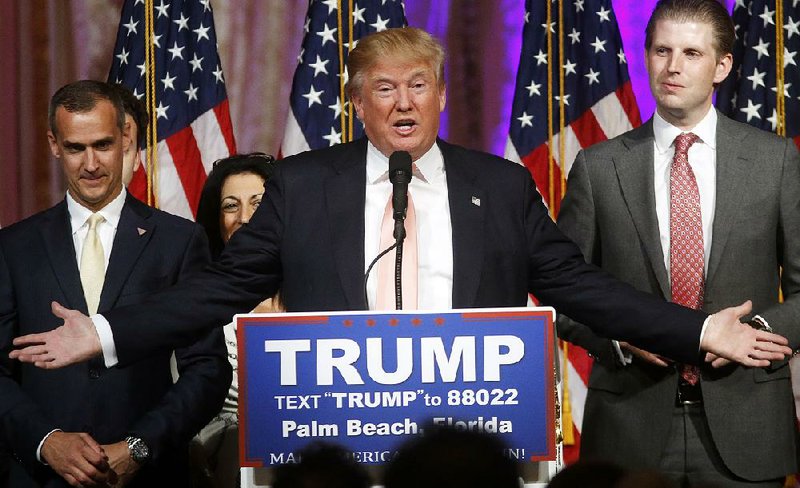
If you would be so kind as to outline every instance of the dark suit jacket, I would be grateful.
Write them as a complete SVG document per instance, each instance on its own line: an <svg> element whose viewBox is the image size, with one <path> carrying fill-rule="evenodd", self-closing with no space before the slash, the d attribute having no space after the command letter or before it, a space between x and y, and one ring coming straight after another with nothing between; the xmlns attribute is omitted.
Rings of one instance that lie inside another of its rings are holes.
<svg viewBox="0 0 800 488"><path fill-rule="evenodd" d="M12 466L11 486L34 486L34 481L44 486L63 486L56 474L34 458L38 444L47 433L56 428L69 432L89 432L100 444L120 441L128 435L142 437L151 449L154 461L139 471L134 486L160 486L172 479L181 487L187 480L186 449L189 441L220 409L231 380L231 372L220 328L208 333L188 346L175 351L180 378L173 386L170 368L170 351L165 351L128 367L106 369L100 359L58 370L43 370L27 365L12 364L7 357L13 336L52 330L62 322L50 312L50 302L54 300L71 309L86 310L72 238L66 201L0 232L0 393L1 429L19 462ZM99 306L100 313L115 307L140 303L146 295L171 286L208 262L207 243L202 229L188 221L151 208L128 195L118 226ZM147 328L148 324L139 321L138 328Z"/></svg>
<svg viewBox="0 0 800 488"><path fill-rule="evenodd" d="M249 224L234 234L219 261L198 276L149 301L146 307L117 309L104 314L113 327L118 356L123 364L147 355L153 347L181 343L197 329L213 327L226 322L233 313L251 310L260 300L280 289L288 311L364 310L364 216L366 173L366 139L352 142L283 159L267 184L265 197ZM706 314L679 307L634 290L586 263L577 247L560 233L549 217L526 169L503 159L437 141L444 157L452 225L454 268L453 306L464 307L525 306L529 291L544 301L593 324L601 333L624 338L692 362L698 361L699 331ZM154 322L148 328L137 327L143 319ZM641 323L653 324L648 329L640 328Z"/></svg>
<svg viewBox="0 0 800 488"><path fill-rule="evenodd" d="M717 127L716 202L703 308L710 313L752 299L755 313L761 314L778 333L787 337L795 350L800 344L800 159L791 141L731 120L720 114ZM568 189L559 218L559 227L579 244L587 259L639 289L670 299L670 286L660 242L653 183L653 120L641 127L579 153L570 173ZM610 342L593 334L589 329L562 317L558 324L561 337L581 345L598 358L591 374L582 432L582 455L608 458L628 467L657 467L668 434L678 380L676 370L656 367L635 358L633 365L622 367L614 360ZM727 467L735 474L749 480L770 479L797 472L798 447L789 367L785 361L765 370L732 366L719 370L704 366L702 372L703 399L712 437ZM779 284L785 293L786 303L778 305Z"/></svg>

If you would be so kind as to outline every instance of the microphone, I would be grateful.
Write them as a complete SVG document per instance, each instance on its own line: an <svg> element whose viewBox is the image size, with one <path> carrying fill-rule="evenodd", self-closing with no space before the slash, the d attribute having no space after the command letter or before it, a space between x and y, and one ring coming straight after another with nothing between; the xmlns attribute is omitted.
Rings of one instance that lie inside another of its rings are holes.
<svg viewBox="0 0 800 488"><path fill-rule="evenodd" d="M393 186L392 200L393 214L395 225L393 235L397 242L402 242L406 237L404 222L408 205L408 185L412 177L412 163L410 154L405 151L394 151L389 158L389 179Z"/></svg>

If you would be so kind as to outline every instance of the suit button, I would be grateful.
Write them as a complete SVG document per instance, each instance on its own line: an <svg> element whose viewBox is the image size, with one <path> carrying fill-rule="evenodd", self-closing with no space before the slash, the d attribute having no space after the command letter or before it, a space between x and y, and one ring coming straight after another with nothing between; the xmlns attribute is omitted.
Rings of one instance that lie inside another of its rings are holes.
<svg viewBox="0 0 800 488"><path fill-rule="evenodd" d="M98 379L100 376L100 374L98 370L96 369L90 369L89 371L89 375L90 379Z"/></svg>

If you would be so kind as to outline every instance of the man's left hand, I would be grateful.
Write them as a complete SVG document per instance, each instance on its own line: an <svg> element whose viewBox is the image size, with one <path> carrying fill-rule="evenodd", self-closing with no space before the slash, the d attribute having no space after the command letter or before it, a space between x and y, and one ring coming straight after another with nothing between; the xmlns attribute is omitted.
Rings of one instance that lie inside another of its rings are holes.
<svg viewBox="0 0 800 488"><path fill-rule="evenodd" d="M140 466L131 457L127 442L124 440L111 444L101 446L108 457L108 462L111 468L117 475L117 483L110 486L119 487L124 487L131 481L138 470Z"/></svg>
<svg viewBox="0 0 800 488"><path fill-rule="evenodd" d="M72 364L85 361L102 353L100 341L95 327L91 319L79 311L65 308L56 301L51 303L52 314L64 320L64 324L56 329L47 332L16 337L13 341L14 346L21 347L10 352L8 357L28 363L34 363L37 367L45 369L56 369Z"/></svg>

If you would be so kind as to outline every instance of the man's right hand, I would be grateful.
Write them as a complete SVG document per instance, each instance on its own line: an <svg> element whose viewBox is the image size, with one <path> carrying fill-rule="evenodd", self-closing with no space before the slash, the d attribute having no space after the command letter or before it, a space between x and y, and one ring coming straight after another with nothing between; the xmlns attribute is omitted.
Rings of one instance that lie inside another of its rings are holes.
<svg viewBox="0 0 800 488"><path fill-rule="evenodd" d="M661 356L652 353L636 347L626 342L619 341L620 348L628 351L642 360L660 367L668 367L670 360Z"/></svg>
<svg viewBox="0 0 800 488"><path fill-rule="evenodd" d="M54 471L62 477L72 486L104 486L106 482L112 484L116 482L116 474L110 470L108 459L100 445L90 436L84 433L69 433L57 431L50 434L43 443L41 451L41 457Z"/></svg>
<svg viewBox="0 0 800 488"><path fill-rule="evenodd" d="M57 328L43 333L21 336L14 339L13 344L21 348L10 351L9 357L27 363L32 363L37 367L45 369L54 369L81 362L102 354L101 344L95 327L91 319L79 311L65 308L56 301L51 303L52 314L64 320L64 324Z"/></svg>

